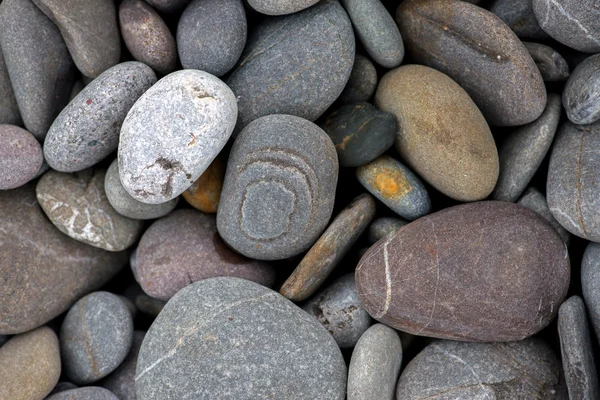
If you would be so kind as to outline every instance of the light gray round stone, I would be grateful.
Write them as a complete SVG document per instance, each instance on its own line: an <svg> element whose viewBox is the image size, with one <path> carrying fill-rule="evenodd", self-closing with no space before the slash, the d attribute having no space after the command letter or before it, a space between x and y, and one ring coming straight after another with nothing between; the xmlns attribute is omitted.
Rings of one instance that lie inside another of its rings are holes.
<svg viewBox="0 0 600 400"><path fill-rule="evenodd" d="M600 53L587 58L576 67L565 85L562 96L563 103L569 120L575 124L590 124L600 120L600 80Z"/></svg>
<svg viewBox="0 0 600 400"><path fill-rule="evenodd" d="M372 62L366 57L359 54L356 54L351 74L346 86L338 99L343 103L349 104L350 103L365 102L369 100L375 91L377 84L377 72Z"/></svg>
<svg viewBox="0 0 600 400"><path fill-rule="evenodd" d="M129 194L138 201L149 204L160 204L175 198L196 181L222 149L231 135L237 119L237 103L234 94L221 80L206 72L195 70L185 70L175 72L161 79L141 97L132 107L123 122L118 151L118 163L121 182Z"/></svg>
<svg viewBox="0 0 600 400"><path fill-rule="evenodd" d="M583 297L595 335L597 340L600 341L600 292L597 287L600 287L600 244L594 243L590 243L585 250L581 264L581 284Z"/></svg>
<svg viewBox="0 0 600 400"><path fill-rule="evenodd" d="M571 236L569 232L554 218L547 204L546 197L535 188L531 186L516 203L527 208L537 213L549 222L555 229L567 245L569 244Z"/></svg>

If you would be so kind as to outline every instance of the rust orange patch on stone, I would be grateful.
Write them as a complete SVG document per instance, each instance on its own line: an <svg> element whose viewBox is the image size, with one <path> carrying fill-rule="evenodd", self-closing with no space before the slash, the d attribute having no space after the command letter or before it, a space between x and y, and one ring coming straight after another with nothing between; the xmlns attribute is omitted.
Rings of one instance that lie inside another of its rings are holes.
<svg viewBox="0 0 600 400"><path fill-rule="evenodd" d="M194 183L191 187L182 194L184 198L190 205L199 210L206 213L216 213L222 189L225 171L225 166L221 160L218 158L211 163L207 169Z"/></svg>
<svg viewBox="0 0 600 400"><path fill-rule="evenodd" d="M374 187L379 191L382 196L389 198L396 198L401 197L407 193L408 193L411 187L406 178L401 172L386 168L379 168L374 173Z"/></svg>

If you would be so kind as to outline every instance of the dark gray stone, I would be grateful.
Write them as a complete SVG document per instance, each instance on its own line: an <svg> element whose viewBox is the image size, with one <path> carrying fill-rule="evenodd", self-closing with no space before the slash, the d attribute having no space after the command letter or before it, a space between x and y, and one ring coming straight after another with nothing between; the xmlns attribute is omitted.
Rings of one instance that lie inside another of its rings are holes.
<svg viewBox="0 0 600 400"><path fill-rule="evenodd" d="M426 398L441 398L449 400L470 399L528 399L567 400L568 396L561 378L561 367L555 354L545 343L538 339L533 338L528 340L504 343L476 343L445 341L437 341L427 346L406 366L399 379L395 398L405 400L416 400Z"/></svg>
<svg viewBox="0 0 600 400"><path fill-rule="evenodd" d="M0 7L0 44L12 86L24 125L39 141L43 139L57 114L66 105L74 77L73 62L63 39L58 29L31 0L4 0Z"/></svg>
<svg viewBox="0 0 600 400"><path fill-rule="evenodd" d="M237 107L235 95L223 82L214 76L205 72L196 70L185 70L175 72L163 78L142 95L130 110L122 125L118 151L119 174L123 186L132 197L139 201L150 204L160 204L175 198L195 182L226 144L236 123Z"/></svg>
<svg viewBox="0 0 600 400"><path fill-rule="evenodd" d="M541 27L546 33L556 40L576 50L584 52L594 53L600 51L600 8L595 0L533 0L533 7L534 13Z"/></svg>
<svg viewBox="0 0 600 400"><path fill-rule="evenodd" d="M181 10L188 4L189 4L190 0L144 0L148 3L154 8L163 13L171 14Z"/></svg>
<svg viewBox="0 0 600 400"><path fill-rule="evenodd" d="M81 299L71 307L62 324L60 333L61 355L63 367L68 378L76 384L88 384L96 381L106 376L117 368L123 361L131 348L133 340L133 322L132 317L126 305L115 294L100 291L89 294Z"/></svg>
<svg viewBox="0 0 600 400"><path fill-rule="evenodd" d="M321 126L324 131L329 135L335 146L341 167L358 167L369 163L381 155L393 145L396 137L397 125L395 116L389 113L381 111L369 103L358 103L345 105L337 109L327 116Z"/></svg>
<svg viewBox="0 0 600 400"><path fill-rule="evenodd" d="M348 81L344 89L338 99L341 102L346 104L350 103L365 102L369 100L375 91L377 84L377 72L375 67L371 61L366 57L359 54L356 54L352 70Z"/></svg>
<svg viewBox="0 0 600 400"><path fill-rule="evenodd" d="M346 385L346 368L341 352L333 339L314 318L276 292L252 282L236 278L227 277L209 279L194 283L177 293L167 304L150 328L143 342L138 359L136 378L136 394L138 400L170 400L186 398L210 398L218 394L219 399L281 399L292 398L322 400L344 400Z"/></svg>
<svg viewBox="0 0 600 400"><path fill-rule="evenodd" d="M355 53L354 36L350 19L338 1L324 0L315 6L292 15L278 18L266 18L250 36L239 64L227 81L237 98L239 109L238 132L250 122L262 116L273 114L290 114L314 121L339 97L349 78L353 65Z"/></svg>
<svg viewBox="0 0 600 400"><path fill-rule="evenodd" d="M380 65L386 68L395 68L402 62L404 55L404 47L400 33L394 20L380 0L341 0L341 2L348 13L358 37L373 60Z"/></svg>
<svg viewBox="0 0 600 400"><path fill-rule="evenodd" d="M135 381L136 366L139 353L146 332L140 331L134 331L133 343L127 356L118 368L105 378L99 385L115 394L120 400L136 400Z"/></svg>
<svg viewBox="0 0 600 400"><path fill-rule="evenodd" d="M600 245L596 243L590 243L585 250L581 264L581 284L583 297L589 314L590 321L595 333L596 339L600 342L600 292L598 288L600 285Z"/></svg>
<svg viewBox="0 0 600 400"><path fill-rule="evenodd" d="M3 93L0 97L0 124L22 125L22 122L17 103L3 55L1 48L0 49L0 93Z"/></svg>
<svg viewBox="0 0 600 400"><path fill-rule="evenodd" d="M7 335L0 335L0 347L9 340L10 337Z"/></svg>
<svg viewBox="0 0 600 400"><path fill-rule="evenodd" d="M408 221L398 218L382 217L377 219L369 226L368 233L368 239L370 244L374 244L381 239L391 234L393 234L397 231L402 227L408 224Z"/></svg>
<svg viewBox="0 0 600 400"><path fill-rule="evenodd" d="M320 0L248 0L249 5L257 11L264 14L271 15L282 15L295 13L305 9L317 3Z"/></svg>
<svg viewBox="0 0 600 400"><path fill-rule="evenodd" d="M587 58L574 69L564 88L562 96L563 103L569 120L575 124L592 124L600 119L600 103L598 100L600 97L600 53Z"/></svg>
<svg viewBox="0 0 600 400"><path fill-rule="evenodd" d="M251 258L270 260L287 258L298 254L308 249L325 229L332 214L339 167L335 148L327 134L314 124L304 119L289 115L270 115L258 119L249 124L239 135L231 151L217 215L217 227L221 236L233 249Z"/></svg>
<svg viewBox="0 0 600 400"><path fill-rule="evenodd" d="M403 353L401 341L397 332L388 326L381 324L375 324L365 331L357 343L353 351L349 367L347 391L347 400L394 400L395 389L401 366Z"/></svg>
<svg viewBox="0 0 600 400"><path fill-rule="evenodd" d="M585 305L580 297L574 296L565 301L559 308L558 319L558 331L565 379L570 399L600 399L600 390L594 357L594 352L590 338L590 332L587 321Z"/></svg>
<svg viewBox="0 0 600 400"><path fill-rule="evenodd" d="M134 321L137 315L137 310L136 306L133 301L126 297L122 295L116 295L124 302L132 316L132 317Z"/></svg>
<svg viewBox="0 0 600 400"><path fill-rule="evenodd" d="M222 76L234 67L242 54L247 39L247 27L245 11L242 0L194 0L185 10L180 18L177 30L177 45L180 59L184 68L201 70L217 76Z"/></svg>
<svg viewBox="0 0 600 400"><path fill-rule="evenodd" d="M63 172L75 172L91 167L116 150L119 142L119 135L123 121L136 100L156 82L156 76L150 67L140 62L126 62L110 68L95 79L80 92L61 112L51 126L44 142L44 157L52 169Z"/></svg>
<svg viewBox="0 0 600 400"><path fill-rule="evenodd" d="M501 145L499 149L500 174L492 196L493 199L510 202L515 202L524 191L541 164L550 148L556 132L562 111L560 96L556 94L549 94L545 112L535 121L512 132Z"/></svg>
<svg viewBox="0 0 600 400"><path fill-rule="evenodd" d="M511 29L519 38L523 39L544 40L549 38L548 34L541 28L534 14L533 9L532 0L496 0L490 9L490 11L498 16L502 21L508 25Z"/></svg>
<svg viewBox="0 0 600 400"><path fill-rule="evenodd" d="M339 278L309 299L302 307L305 311L317 319L329 332L333 337L340 348L351 348L355 346L361 336L368 328L372 322L370 315L362 308L356 289L354 273L350 273Z"/></svg>
<svg viewBox="0 0 600 400"><path fill-rule="evenodd" d="M49 395L50 396L54 394L78 388L78 386L70 382L60 382L57 384Z"/></svg>
<svg viewBox="0 0 600 400"><path fill-rule="evenodd" d="M570 76L570 69L567 62L557 51L550 47L542 44L527 42L523 42L524 45L536 64L544 81L550 82L555 81L564 81Z"/></svg>
<svg viewBox="0 0 600 400"><path fill-rule="evenodd" d="M143 203L133 198L125 189L121 183L119 176L118 161L115 159L111 164L105 176L104 187L107 199L116 212L126 217L134 219L152 219L159 218L168 214L176 207L179 197L173 199L163 203L157 204L149 204Z"/></svg>
<svg viewBox="0 0 600 400"><path fill-rule="evenodd" d="M23 129L13 125L4 125L0 124L0 190L12 189L23 185L35 177L42 165L43 161L42 149L39 143L32 134Z"/></svg>
<svg viewBox="0 0 600 400"><path fill-rule="evenodd" d="M573 234L591 241L600 241L600 184L600 154L597 150L600 146L600 122L588 126L575 125L567 121L559 128L551 154L546 189L548 206L556 220L567 230Z"/></svg>
<svg viewBox="0 0 600 400"><path fill-rule="evenodd" d="M100 387L88 386L89 387L84 387L61 392L53 395L45 399L47 400L121 400L108 390Z"/></svg>
<svg viewBox="0 0 600 400"><path fill-rule="evenodd" d="M554 218L547 204L546 197L535 188L531 187L525 191L524 195L516 203L527 208L537 213L549 222L555 229L567 245L569 244L571 236L569 232Z"/></svg>

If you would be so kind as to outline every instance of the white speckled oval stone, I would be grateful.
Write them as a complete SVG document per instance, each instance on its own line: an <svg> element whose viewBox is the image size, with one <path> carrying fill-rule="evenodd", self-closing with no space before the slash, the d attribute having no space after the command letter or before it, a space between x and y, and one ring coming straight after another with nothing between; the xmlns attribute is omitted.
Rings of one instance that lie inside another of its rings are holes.
<svg viewBox="0 0 600 400"><path fill-rule="evenodd" d="M237 119L237 103L233 92L218 78L206 72L195 70L183 70L172 73L160 80L139 99L130 110L122 126L118 154L118 163L121 182L132 197L144 203L157 204L171 200L187 189L205 170L225 145L233 130Z"/></svg>

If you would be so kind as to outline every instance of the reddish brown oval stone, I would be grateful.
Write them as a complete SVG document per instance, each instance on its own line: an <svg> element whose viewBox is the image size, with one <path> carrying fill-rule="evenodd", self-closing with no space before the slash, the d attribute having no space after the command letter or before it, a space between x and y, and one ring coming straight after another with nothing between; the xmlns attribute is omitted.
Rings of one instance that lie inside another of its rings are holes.
<svg viewBox="0 0 600 400"><path fill-rule="evenodd" d="M475 341L504 341L519 340L534 334L546 326L554 317L567 292L570 275L570 265L566 247L558 235L548 223L532 211L511 203L486 201L452 207L422 218L402 228L395 234L379 241L363 256L356 270L357 291L364 307L375 319L394 328L408 333L447 339Z"/></svg>

